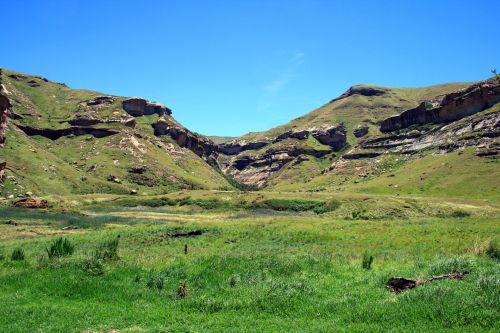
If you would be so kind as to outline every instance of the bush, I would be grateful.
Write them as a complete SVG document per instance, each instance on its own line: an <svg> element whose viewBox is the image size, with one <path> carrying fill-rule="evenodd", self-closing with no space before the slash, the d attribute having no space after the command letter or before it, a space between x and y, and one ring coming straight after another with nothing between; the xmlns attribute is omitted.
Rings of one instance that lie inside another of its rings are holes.
<svg viewBox="0 0 500 333"><path fill-rule="evenodd" d="M177 297L180 299L186 298L189 294L189 291L187 285L187 280L186 282L185 280L180 282L177 291Z"/></svg>
<svg viewBox="0 0 500 333"><path fill-rule="evenodd" d="M6 260L5 259L5 255L4 254L0 254L0 261Z"/></svg>
<svg viewBox="0 0 500 333"><path fill-rule="evenodd" d="M61 238L56 239L50 246L50 247L46 249L49 258L51 258L71 255L74 251L74 247L68 239L60 237Z"/></svg>
<svg viewBox="0 0 500 333"><path fill-rule="evenodd" d="M97 259L96 260L95 256L84 261L81 266L82 270L86 273L90 275L96 276L103 275L104 273L104 267L101 260Z"/></svg>
<svg viewBox="0 0 500 333"><path fill-rule="evenodd" d="M21 248L18 248L14 249L11 255L11 259L14 261L21 261L25 259L25 253L23 249Z"/></svg>
<svg viewBox="0 0 500 333"><path fill-rule="evenodd" d="M373 264L374 257L365 252L363 255L362 264L362 268L366 270L370 270L371 268L372 262Z"/></svg>
<svg viewBox="0 0 500 333"><path fill-rule="evenodd" d="M491 258L500 261L500 245L497 239L490 241L485 251L486 255Z"/></svg>
<svg viewBox="0 0 500 333"><path fill-rule="evenodd" d="M164 278L162 275L158 274L153 274L155 275L150 276L145 286L151 289L156 289L159 291L161 291L164 287L165 283Z"/></svg>
<svg viewBox="0 0 500 333"><path fill-rule="evenodd" d="M119 238L114 238L116 239L106 241L100 244L96 250L93 257L98 260L108 261L117 260L119 259L118 252Z"/></svg>

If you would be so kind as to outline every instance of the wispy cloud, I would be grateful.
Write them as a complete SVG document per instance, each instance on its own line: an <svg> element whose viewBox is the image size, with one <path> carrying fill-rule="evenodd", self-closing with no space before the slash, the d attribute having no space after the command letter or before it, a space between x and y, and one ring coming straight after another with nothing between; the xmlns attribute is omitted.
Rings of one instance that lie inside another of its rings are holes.
<svg viewBox="0 0 500 333"><path fill-rule="evenodd" d="M277 76L278 77L264 86L265 91L271 95L276 95L281 91L296 77L296 73L299 67L304 63L305 59L305 54L302 52L297 52L289 59L287 67Z"/></svg>

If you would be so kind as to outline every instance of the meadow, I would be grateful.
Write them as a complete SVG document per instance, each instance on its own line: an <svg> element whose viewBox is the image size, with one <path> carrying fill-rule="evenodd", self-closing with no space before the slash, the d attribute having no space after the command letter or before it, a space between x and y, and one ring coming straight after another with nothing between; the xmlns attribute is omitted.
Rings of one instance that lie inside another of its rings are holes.
<svg viewBox="0 0 500 333"><path fill-rule="evenodd" d="M500 206L480 200L410 198L386 196L312 194L214 192L192 191L152 197L116 196L99 196L50 197L53 206L47 211L0 207L0 331L5 332L498 332L500 327L500 253L499 236ZM452 272L469 273L463 280L448 279L430 282L396 294L384 286L391 276L423 279Z"/></svg>

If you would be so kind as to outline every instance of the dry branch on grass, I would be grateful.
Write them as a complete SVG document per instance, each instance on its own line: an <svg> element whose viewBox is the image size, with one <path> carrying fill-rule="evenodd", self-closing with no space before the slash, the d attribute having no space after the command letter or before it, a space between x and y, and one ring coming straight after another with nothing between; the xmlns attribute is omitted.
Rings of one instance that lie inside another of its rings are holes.
<svg viewBox="0 0 500 333"><path fill-rule="evenodd" d="M467 276L469 272L455 272L447 274L438 276L433 276L427 279L410 279L402 277L394 277L389 279L385 286L389 289L396 293L404 291L408 289L411 289L423 284L437 280L446 279L452 279L461 280Z"/></svg>

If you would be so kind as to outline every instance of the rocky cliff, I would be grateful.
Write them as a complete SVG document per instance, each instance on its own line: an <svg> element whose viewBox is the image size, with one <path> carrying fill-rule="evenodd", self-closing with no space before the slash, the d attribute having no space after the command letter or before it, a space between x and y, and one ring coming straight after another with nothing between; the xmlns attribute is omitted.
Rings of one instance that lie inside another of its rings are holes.
<svg viewBox="0 0 500 333"><path fill-rule="evenodd" d="M431 123L444 123L454 121L487 109L500 101L500 82L496 77L492 79L480 82L462 90L448 94L438 100L428 101L423 102L417 107L406 111L396 116L390 117L381 122L381 132L389 132L405 128L414 125L421 125Z"/></svg>
<svg viewBox="0 0 500 333"><path fill-rule="evenodd" d="M11 106L8 98L4 95L5 89L3 85L2 76L2 69L0 69L0 150L3 146L5 141L5 132L7 121L7 113ZM6 162L0 157L0 181L2 181L4 177L4 171L6 167Z"/></svg>

